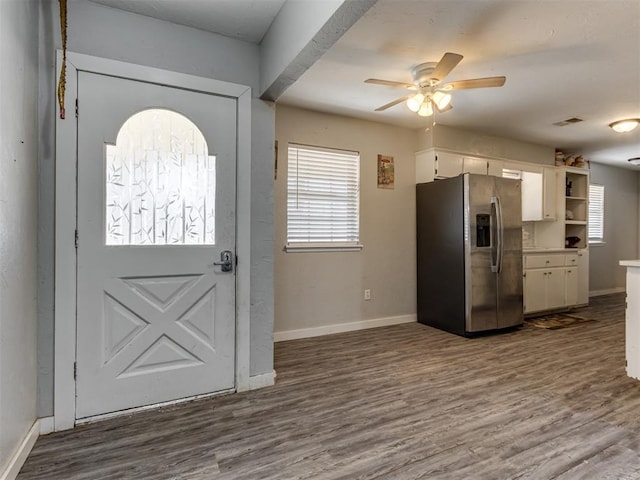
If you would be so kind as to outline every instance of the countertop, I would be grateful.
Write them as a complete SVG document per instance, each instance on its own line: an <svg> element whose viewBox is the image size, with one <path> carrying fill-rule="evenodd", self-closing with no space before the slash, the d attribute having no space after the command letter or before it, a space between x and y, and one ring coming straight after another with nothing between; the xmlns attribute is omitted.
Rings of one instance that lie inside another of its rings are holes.
<svg viewBox="0 0 640 480"><path fill-rule="evenodd" d="M549 253L573 253L578 251L582 249L576 248L543 248L534 247L530 248L523 248L523 254L528 254Z"/></svg>
<svg viewBox="0 0 640 480"><path fill-rule="evenodd" d="M632 267L640 267L640 260L623 260L619 262L621 266Z"/></svg>

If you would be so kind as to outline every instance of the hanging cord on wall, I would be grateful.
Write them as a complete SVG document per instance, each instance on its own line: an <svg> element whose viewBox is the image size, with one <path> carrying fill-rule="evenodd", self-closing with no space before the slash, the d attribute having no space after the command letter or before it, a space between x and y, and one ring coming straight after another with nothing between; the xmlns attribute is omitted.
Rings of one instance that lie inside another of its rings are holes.
<svg viewBox="0 0 640 480"><path fill-rule="evenodd" d="M57 93L61 119L65 119L65 98L66 76L66 61L67 39L67 0L59 0L60 14L60 20L62 44L63 56L62 63L58 85L58 89Z"/></svg>

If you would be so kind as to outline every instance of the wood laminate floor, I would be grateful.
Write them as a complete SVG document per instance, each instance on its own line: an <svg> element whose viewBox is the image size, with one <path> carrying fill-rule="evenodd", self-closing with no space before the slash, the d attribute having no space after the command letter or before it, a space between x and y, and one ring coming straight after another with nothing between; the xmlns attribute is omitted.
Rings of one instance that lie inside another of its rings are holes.
<svg viewBox="0 0 640 480"><path fill-rule="evenodd" d="M40 438L19 475L18 480L143 479L279 479L524 479L603 480L640 479L640 382L626 377L624 366L624 295L594 298L590 307L575 312L597 320L555 331L529 327L508 333L466 340L416 323L285 342L276 344L277 386L113 419Z"/></svg>

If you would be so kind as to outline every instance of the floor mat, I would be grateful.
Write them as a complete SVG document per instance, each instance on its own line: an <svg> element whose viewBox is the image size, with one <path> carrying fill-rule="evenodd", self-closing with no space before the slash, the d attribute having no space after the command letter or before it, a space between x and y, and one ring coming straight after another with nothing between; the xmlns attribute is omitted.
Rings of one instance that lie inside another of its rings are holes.
<svg viewBox="0 0 640 480"><path fill-rule="evenodd" d="M525 324L539 328L550 329L559 329L583 323L593 322L595 320L575 315L563 314L552 314L545 316L525 319Z"/></svg>

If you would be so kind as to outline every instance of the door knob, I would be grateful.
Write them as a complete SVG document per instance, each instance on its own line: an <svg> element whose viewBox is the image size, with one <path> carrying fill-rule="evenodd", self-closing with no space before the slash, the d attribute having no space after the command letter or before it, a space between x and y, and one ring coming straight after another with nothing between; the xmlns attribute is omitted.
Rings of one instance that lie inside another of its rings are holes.
<svg viewBox="0 0 640 480"><path fill-rule="evenodd" d="M222 272L233 272L233 261L232 263L233 256L232 252L228 250L220 252L220 262L213 262L213 265L220 266Z"/></svg>

